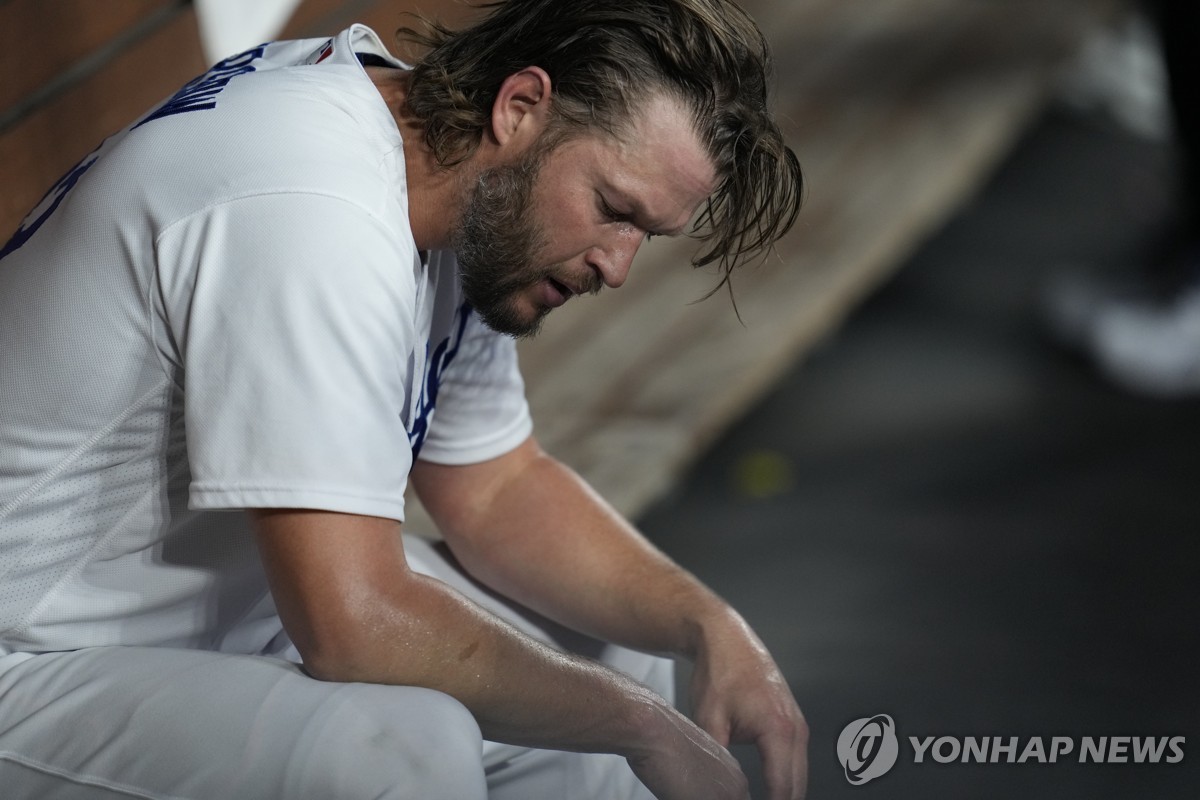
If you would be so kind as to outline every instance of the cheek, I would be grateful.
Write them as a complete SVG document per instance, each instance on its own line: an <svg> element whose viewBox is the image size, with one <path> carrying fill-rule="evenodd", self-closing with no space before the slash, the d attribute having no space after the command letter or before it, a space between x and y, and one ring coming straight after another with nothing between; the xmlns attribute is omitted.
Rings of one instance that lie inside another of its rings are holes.
<svg viewBox="0 0 1200 800"><path fill-rule="evenodd" d="M568 190L561 186L545 186L543 191L535 192L531 211L538 215L539 220L546 226L569 227L577 227L582 221L582 192Z"/></svg>
<svg viewBox="0 0 1200 800"><path fill-rule="evenodd" d="M544 242L543 253L549 263L562 263L592 247L588 232L595 226L595 222L577 198L565 193L552 194L548 193L532 206L528 212L533 215L532 221L540 231Z"/></svg>
<svg viewBox="0 0 1200 800"><path fill-rule="evenodd" d="M540 231L542 243L538 260L548 264L561 264L575 257L589 247L587 231L594 223L564 198L553 198L547 197L545 203L536 204L528 209L536 228Z"/></svg>

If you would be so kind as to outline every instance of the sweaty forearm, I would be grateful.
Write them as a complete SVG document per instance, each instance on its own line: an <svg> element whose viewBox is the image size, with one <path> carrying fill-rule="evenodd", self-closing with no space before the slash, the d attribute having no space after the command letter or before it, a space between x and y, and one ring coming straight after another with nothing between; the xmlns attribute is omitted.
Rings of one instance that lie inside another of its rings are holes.
<svg viewBox="0 0 1200 800"><path fill-rule="evenodd" d="M570 469L532 447L518 469L505 471L502 478L471 489L472 503L438 502L440 494L427 504L442 528L448 545L470 573L490 587L563 624L605 640L642 650L694 657L708 637L743 628L740 617L709 589L653 546ZM455 477L454 467L425 466L418 485L441 485Z"/></svg>
<svg viewBox="0 0 1200 800"><path fill-rule="evenodd" d="M363 635L338 643L339 654L305 659L312 673L324 679L422 686L445 692L463 703L474 714L486 738L515 744L590 752L611 752L629 756L650 745L645 734L663 725L672 713L658 696L624 676L595 663L548 647L470 602L443 583L413 573L393 598L377 597L354 626Z"/></svg>
<svg viewBox="0 0 1200 800"><path fill-rule="evenodd" d="M484 611L434 579L412 574L396 604L373 602L372 609L392 609L361 619L359 630L371 632L367 639L349 643L353 658L318 662L324 678L424 686L442 691L463 703L476 718L485 737L495 741L551 749L612 753L624 756L637 776L662 800L692 800L697 797L746 798L744 779L736 762L714 738L647 688L602 665L551 649Z"/></svg>
<svg viewBox="0 0 1200 800"><path fill-rule="evenodd" d="M471 602L442 582L413 572L407 566L395 521L320 512L279 511L258 513L259 550L281 618L311 674L321 679L420 686L445 692L462 702L476 717L488 739L560 749L617 753L636 758L679 728L678 715L649 690L600 665L559 652L535 640Z"/></svg>

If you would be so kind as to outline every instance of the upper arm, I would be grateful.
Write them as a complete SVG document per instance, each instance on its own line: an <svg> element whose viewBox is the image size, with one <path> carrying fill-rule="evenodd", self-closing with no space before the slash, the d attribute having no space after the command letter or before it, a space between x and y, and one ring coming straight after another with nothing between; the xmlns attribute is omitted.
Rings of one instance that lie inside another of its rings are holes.
<svg viewBox="0 0 1200 800"><path fill-rule="evenodd" d="M535 463L546 456L533 436L527 436L520 444L502 455L479 462L467 464L441 464L423 460L416 460L410 474L410 480L420 499L443 534L450 540L484 529L499 496L513 485Z"/></svg>
<svg viewBox="0 0 1200 800"><path fill-rule="evenodd" d="M330 512L288 509L265 509L250 512L254 521L259 552L281 620L309 670L318 676L334 674L334 663L340 678L353 668L356 653L366 652L362 640L376 625L376 615L389 613L397 594L401 595L412 576L404 555L399 523L391 519Z"/></svg>
<svg viewBox="0 0 1200 800"><path fill-rule="evenodd" d="M389 229L357 205L336 198L307 194L271 195L234 199L180 221L161 234L157 252L163 320L181 369L191 475L190 500L193 508L311 508L399 518L411 453L401 415L408 393L398 363L413 346L411 271L403 268L407 254Z"/></svg>

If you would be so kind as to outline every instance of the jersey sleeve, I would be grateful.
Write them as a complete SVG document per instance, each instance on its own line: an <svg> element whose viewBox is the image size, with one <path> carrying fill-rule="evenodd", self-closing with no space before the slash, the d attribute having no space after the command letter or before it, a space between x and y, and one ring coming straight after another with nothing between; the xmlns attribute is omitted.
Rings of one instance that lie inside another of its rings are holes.
<svg viewBox="0 0 1200 800"><path fill-rule="evenodd" d="M407 400L401 365L413 342L413 248L365 209L337 197L291 193L254 196L224 203L169 227L159 238L157 256L164 332L174 341L159 351L174 353L182 369L186 437L191 471L190 506L198 509L309 508L403 519L403 496L412 457L401 414Z"/></svg>
<svg viewBox="0 0 1200 800"><path fill-rule="evenodd" d="M530 436L533 427L519 366L515 339L490 331L472 311L468 317L459 352L442 377L436 410L419 456L422 460L449 465L476 463L500 456L512 450Z"/></svg>

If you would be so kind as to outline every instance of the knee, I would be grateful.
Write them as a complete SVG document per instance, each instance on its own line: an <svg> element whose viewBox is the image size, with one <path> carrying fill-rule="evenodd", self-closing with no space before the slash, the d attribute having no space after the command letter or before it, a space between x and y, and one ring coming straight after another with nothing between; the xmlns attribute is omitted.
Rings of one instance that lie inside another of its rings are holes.
<svg viewBox="0 0 1200 800"><path fill-rule="evenodd" d="M330 798L384 798L392 800L484 800L487 794L481 759L482 741L477 721L462 704L445 694L426 689L353 684L343 687L346 695L326 721L330 749L323 754L327 763L316 778L331 789Z"/></svg>
<svg viewBox="0 0 1200 800"><path fill-rule="evenodd" d="M458 701L445 694L430 690L419 690L428 694L422 701L422 710L415 726L424 757L411 766L412 785L397 794L397 800L461 800L485 800L487 792L482 763L482 737L478 723L472 714Z"/></svg>

